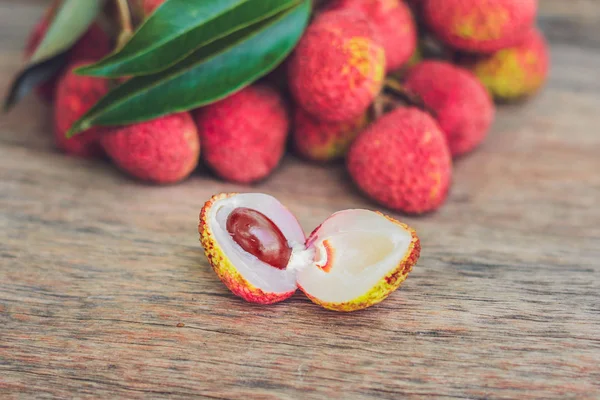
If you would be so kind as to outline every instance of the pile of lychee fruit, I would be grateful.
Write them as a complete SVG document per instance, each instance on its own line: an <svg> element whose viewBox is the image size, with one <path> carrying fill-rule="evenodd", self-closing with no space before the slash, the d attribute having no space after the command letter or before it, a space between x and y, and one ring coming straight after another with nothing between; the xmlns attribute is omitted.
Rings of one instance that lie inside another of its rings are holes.
<svg viewBox="0 0 600 400"><path fill-rule="evenodd" d="M271 74L220 101L201 108L126 126L92 128L67 140L64 135L70 126L115 85L107 79L74 75L73 68L97 61L112 50L112 40L95 23L69 52L69 64L57 79L38 88L38 93L53 103L55 136L58 147L69 154L85 157L107 157L120 169L135 178L156 183L173 183L186 179L201 161L222 180L246 184L262 181L272 173L288 150L312 162L327 163L343 160L350 177L365 195L390 210L412 214L419 214L435 210L444 203L451 185L454 160L475 150L485 138L495 118L495 104L528 98L539 90L547 79L549 64L547 43L536 26L537 0L316 0L311 21L292 54ZM28 53L34 50L48 24L45 18L39 24L29 42ZM147 17L163 0L139 0Z"/></svg>

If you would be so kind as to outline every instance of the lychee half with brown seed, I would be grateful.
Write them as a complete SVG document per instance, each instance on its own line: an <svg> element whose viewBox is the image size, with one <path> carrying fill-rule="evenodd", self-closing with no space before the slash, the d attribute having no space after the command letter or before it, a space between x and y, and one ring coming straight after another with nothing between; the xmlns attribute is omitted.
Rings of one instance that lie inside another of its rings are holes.
<svg viewBox="0 0 600 400"><path fill-rule="evenodd" d="M198 229L201 241L210 264L223 283L236 295L252 303L271 304L288 299L299 288L315 303L334 311L355 311L379 303L400 286L418 260L421 248L419 238L412 228L380 213L367 210L347 210L335 213L322 223L307 239L298 221L277 199L265 194L255 193L214 195L202 208Z"/></svg>

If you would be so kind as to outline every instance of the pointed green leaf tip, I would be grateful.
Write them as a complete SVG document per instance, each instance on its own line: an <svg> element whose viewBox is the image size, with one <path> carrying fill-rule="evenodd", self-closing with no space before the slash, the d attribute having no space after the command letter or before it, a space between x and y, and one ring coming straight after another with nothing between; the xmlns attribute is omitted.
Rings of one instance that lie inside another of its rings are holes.
<svg viewBox="0 0 600 400"><path fill-rule="evenodd" d="M77 128L75 130L75 125L74 125L66 132L65 136L68 140L69 139L73 137L79 133L81 133L93 127L92 123L88 121L82 121L81 123L77 124Z"/></svg>
<svg viewBox="0 0 600 400"><path fill-rule="evenodd" d="M306 28L311 12L311 0L292 0L293 6L266 19L248 26L202 47L198 49L181 61L163 71L149 75L135 77L115 88L97 103L79 120L69 130L66 137L71 137L80 132L94 126L108 126L121 125L145 121L178 112L188 111L217 101L249 85L275 68L291 53ZM274 10L281 6L283 0L259 0L264 4L270 3Z"/></svg>

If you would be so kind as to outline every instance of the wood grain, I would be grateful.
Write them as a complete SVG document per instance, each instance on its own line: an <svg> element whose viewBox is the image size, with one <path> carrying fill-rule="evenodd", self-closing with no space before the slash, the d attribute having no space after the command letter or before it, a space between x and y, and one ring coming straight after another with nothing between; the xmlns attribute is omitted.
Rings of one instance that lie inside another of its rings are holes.
<svg viewBox="0 0 600 400"><path fill-rule="evenodd" d="M416 227L423 241L422 259L403 287L378 306L352 314L329 313L299 294L277 306L257 307L238 300L220 283L205 261L196 231L197 215L203 202L215 192L255 190L275 195L297 215L308 232L334 211L352 207L377 208L354 190L341 167L313 167L289 157L269 180L251 189L223 183L201 170L184 184L159 188L135 183L104 162L79 160L62 155L52 146L50 111L35 99L29 99L0 120L0 399L63 398L205 398L308 399L337 398L600 399L600 179L600 81L600 4L594 0L543 0L539 24L551 38L553 67L550 82L542 94L526 104L500 108L496 126L481 150L456 164L454 185L448 203L440 212L423 218L398 217ZM20 65L20 52L28 31L42 11L43 1L0 1L0 89L3 93Z"/></svg>

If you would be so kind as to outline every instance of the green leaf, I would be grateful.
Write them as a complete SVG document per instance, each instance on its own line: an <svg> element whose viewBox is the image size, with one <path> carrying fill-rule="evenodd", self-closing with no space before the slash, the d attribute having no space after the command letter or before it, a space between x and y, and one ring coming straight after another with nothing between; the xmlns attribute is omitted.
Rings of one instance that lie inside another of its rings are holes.
<svg viewBox="0 0 600 400"><path fill-rule="evenodd" d="M169 0L156 10L151 16L136 32L121 50L96 63L76 70L79 74L112 78L153 74L164 70L180 61L201 47L241 29L277 14L299 3L299 0L226 0L195 2L187 0Z"/></svg>
<svg viewBox="0 0 600 400"><path fill-rule="evenodd" d="M311 0L302 0L301 4L281 14L241 30L201 48L181 62L166 70L154 75L136 77L115 88L97 103L79 120L75 123L66 135L70 137L93 126L104 126L121 125L144 121L177 112L186 111L215 102L245 87L272 70L289 55L299 40L309 20L311 9Z"/></svg>
<svg viewBox="0 0 600 400"><path fill-rule="evenodd" d="M50 10L54 16L42 40L30 58L28 64L13 80L4 102L4 111L6 112L28 94L36 87L54 77L61 69L67 60L66 53L87 30L102 9L103 0L63 0L57 7Z"/></svg>
<svg viewBox="0 0 600 400"><path fill-rule="evenodd" d="M30 59L30 63L36 63L50 58L67 50L73 46L81 36L85 33L101 11L104 1L102 0L63 0L62 4L59 8L43 39Z"/></svg>

